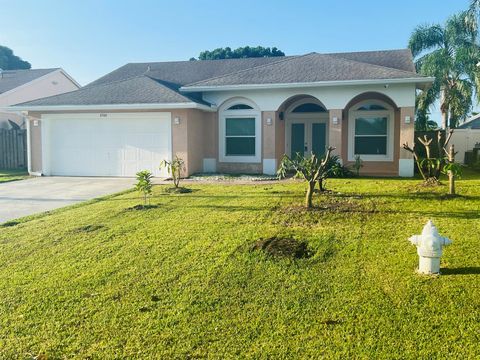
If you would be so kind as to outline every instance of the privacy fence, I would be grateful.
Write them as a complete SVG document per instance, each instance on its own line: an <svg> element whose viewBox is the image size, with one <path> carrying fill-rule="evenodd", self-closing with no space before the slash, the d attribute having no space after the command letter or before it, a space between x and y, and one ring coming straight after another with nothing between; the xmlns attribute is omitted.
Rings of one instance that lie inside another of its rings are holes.
<svg viewBox="0 0 480 360"><path fill-rule="evenodd" d="M0 169L21 169L27 167L27 141L26 130L14 129L0 129Z"/></svg>

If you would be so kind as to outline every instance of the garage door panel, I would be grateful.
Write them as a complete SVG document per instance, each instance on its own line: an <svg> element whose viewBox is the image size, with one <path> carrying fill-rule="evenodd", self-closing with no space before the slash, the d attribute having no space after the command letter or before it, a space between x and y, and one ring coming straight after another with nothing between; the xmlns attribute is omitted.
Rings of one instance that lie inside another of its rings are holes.
<svg viewBox="0 0 480 360"><path fill-rule="evenodd" d="M99 114L93 114L89 117L85 116L66 115L49 120L49 132L48 136L49 150L48 160L51 175L104 176L134 176L139 170L149 170L156 176L167 176L166 172L159 170L159 165L162 160L171 158L171 138L170 115L160 113L146 117L133 114L126 116L99 117Z"/></svg>

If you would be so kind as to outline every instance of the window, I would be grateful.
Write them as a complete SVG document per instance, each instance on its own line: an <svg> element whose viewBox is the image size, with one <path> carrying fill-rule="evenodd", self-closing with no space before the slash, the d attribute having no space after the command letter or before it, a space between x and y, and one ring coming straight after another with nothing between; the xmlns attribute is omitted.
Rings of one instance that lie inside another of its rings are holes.
<svg viewBox="0 0 480 360"><path fill-rule="evenodd" d="M356 105L349 111L348 126L349 131L348 160L353 162L356 155L360 155L363 160L370 161L393 161L394 135L394 110L388 105L380 101L375 101L369 100Z"/></svg>
<svg viewBox="0 0 480 360"><path fill-rule="evenodd" d="M225 156L255 156L255 118L225 118L226 126L226 134L225 138L226 144Z"/></svg>
<svg viewBox="0 0 480 360"><path fill-rule="evenodd" d="M383 110L388 110L383 106L378 104L372 103L368 103L364 104L357 109L358 111L362 111Z"/></svg>
<svg viewBox="0 0 480 360"><path fill-rule="evenodd" d="M355 155L387 155L387 129L388 117L360 117L355 119L355 130L354 151Z"/></svg>
<svg viewBox="0 0 480 360"><path fill-rule="evenodd" d="M238 110L253 109L252 107L246 104L236 104L234 105L229 107L227 110Z"/></svg>
<svg viewBox="0 0 480 360"><path fill-rule="evenodd" d="M261 162L261 113L253 103L246 99L239 99L239 102L230 101L219 109L219 162L245 163L257 163Z"/></svg>
<svg viewBox="0 0 480 360"><path fill-rule="evenodd" d="M324 108L320 105L313 103L305 103L298 106L292 110L292 113L302 113L321 112L326 112L326 109Z"/></svg>

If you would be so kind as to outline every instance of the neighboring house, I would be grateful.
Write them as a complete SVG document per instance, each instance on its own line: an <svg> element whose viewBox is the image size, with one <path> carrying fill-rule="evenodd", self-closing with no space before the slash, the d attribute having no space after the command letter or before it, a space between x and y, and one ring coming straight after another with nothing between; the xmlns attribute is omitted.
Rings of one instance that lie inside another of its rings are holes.
<svg viewBox="0 0 480 360"><path fill-rule="evenodd" d="M414 166L411 154L400 147L405 142L414 143L415 89L428 87L433 79L416 74L410 50L324 54L313 53L279 58L262 58L127 64L76 91L14 106L18 110L28 111L31 150L30 169L33 174L92 176L132 176L141 169L148 169L159 177L167 174L158 167L161 160L177 155L185 160L185 175L200 172L255 173L274 174L283 155L323 153L326 146L332 146L345 164L353 163L356 154L364 160L363 174L390 176L412 176Z"/></svg>
<svg viewBox="0 0 480 360"><path fill-rule="evenodd" d="M455 152L457 153L455 157L457 162L465 163L465 153L471 151L476 147L480 147L480 114L472 116L454 130L450 143L455 146Z"/></svg>
<svg viewBox="0 0 480 360"><path fill-rule="evenodd" d="M12 112L5 110L6 107L20 103L72 91L79 89L80 85L65 72L59 68L54 68L50 69L9 70L0 70L0 128L10 128L9 120L13 121L23 128L25 126L23 116L17 112Z"/></svg>

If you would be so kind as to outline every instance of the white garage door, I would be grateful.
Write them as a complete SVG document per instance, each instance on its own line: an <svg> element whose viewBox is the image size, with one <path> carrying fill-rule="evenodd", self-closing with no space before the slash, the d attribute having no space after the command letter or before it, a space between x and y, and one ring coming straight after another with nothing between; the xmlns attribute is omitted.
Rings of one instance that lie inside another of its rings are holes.
<svg viewBox="0 0 480 360"><path fill-rule="evenodd" d="M108 113L106 114L58 114L42 117L43 171L45 175L82 176L134 176L139 170L149 170L156 176L167 176L166 171L158 169L160 162L165 159L171 159L171 113L136 113L128 114Z"/></svg>

